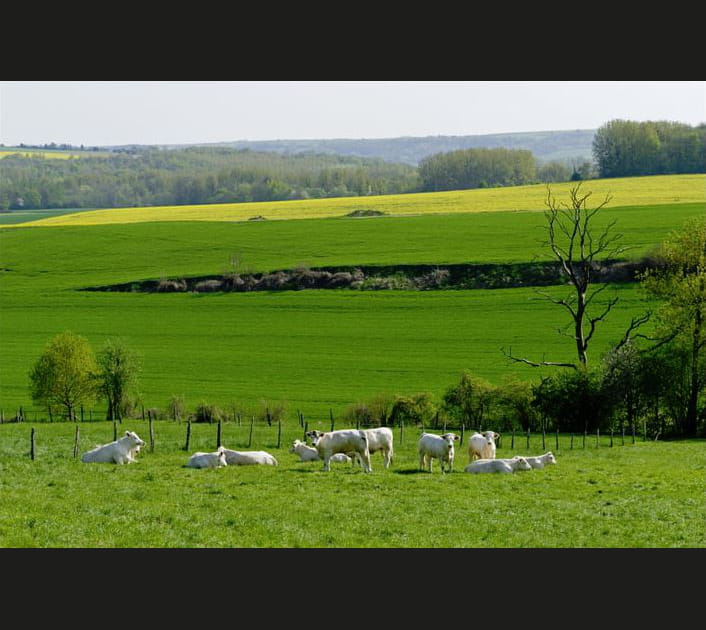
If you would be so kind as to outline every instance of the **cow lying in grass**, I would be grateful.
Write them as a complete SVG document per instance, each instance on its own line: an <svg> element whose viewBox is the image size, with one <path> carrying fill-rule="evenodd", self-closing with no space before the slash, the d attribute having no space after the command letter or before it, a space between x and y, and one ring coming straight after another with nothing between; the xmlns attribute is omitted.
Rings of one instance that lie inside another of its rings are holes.
<svg viewBox="0 0 706 630"><path fill-rule="evenodd" d="M501 473L505 474L520 471L532 470L531 466L524 457L516 456L510 459L482 459L474 461L466 466L464 471L468 473Z"/></svg>
<svg viewBox="0 0 706 630"><path fill-rule="evenodd" d="M311 447L299 440L294 440L288 452L298 454L300 458L300 462L319 461L320 459L318 452L314 447ZM336 453L330 457L330 462L337 463L351 463L352 461L351 457L343 453Z"/></svg>
<svg viewBox="0 0 706 630"><path fill-rule="evenodd" d="M236 451L228 449L224 449L226 461L229 466L238 465L266 465L277 466L278 463L275 457L264 451Z"/></svg>
<svg viewBox="0 0 706 630"><path fill-rule="evenodd" d="M186 465L187 467L200 468L215 468L227 466L225 450L221 445L216 451L211 453L197 452L190 457Z"/></svg>
<svg viewBox="0 0 706 630"><path fill-rule="evenodd" d="M534 469L543 469L546 465L555 464L557 463L556 458L551 451L539 456L523 456L531 466Z"/></svg>
<svg viewBox="0 0 706 630"><path fill-rule="evenodd" d="M146 443L134 432L126 431L125 435L117 440L95 448L83 454L80 460L84 463L112 463L121 464L132 463L137 461L135 457L140 448Z"/></svg>

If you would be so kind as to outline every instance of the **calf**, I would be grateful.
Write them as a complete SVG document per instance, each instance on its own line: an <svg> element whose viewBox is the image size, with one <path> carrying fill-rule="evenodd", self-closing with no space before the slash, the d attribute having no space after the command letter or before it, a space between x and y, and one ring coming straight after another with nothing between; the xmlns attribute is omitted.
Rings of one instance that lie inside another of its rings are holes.
<svg viewBox="0 0 706 630"><path fill-rule="evenodd" d="M531 466L534 469L543 469L546 465L553 464L557 464L556 459L552 452L548 452L540 456L523 456Z"/></svg>
<svg viewBox="0 0 706 630"><path fill-rule="evenodd" d="M190 457L186 465L187 467L200 468L215 468L227 466L226 455L224 447L220 446L216 451L211 453L197 452Z"/></svg>
<svg viewBox="0 0 706 630"><path fill-rule="evenodd" d="M316 430L310 431L304 435L312 440L312 444L316 449L319 456L323 461L323 471L329 471L330 467L329 463L333 455L337 453L356 453L361 459L363 463L363 470L366 472L372 472L367 437L364 431L349 429L324 432Z"/></svg>
<svg viewBox="0 0 706 630"><path fill-rule="evenodd" d="M227 449L224 450L226 461L228 465L268 465L277 466L278 463L275 457L264 451L245 451L241 452Z"/></svg>
<svg viewBox="0 0 706 630"><path fill-rule="evenodd" d="M496 455L496 448L495 441L501 436L493 431L486 431L482 433L475 433L469 438L468 445L469 464L476 459L495 459Z"/></svg>
<svg viewBox="0 0 706 630"><path fill-rule="evenodd" d="M135 456L139 450L145 443L135 432L126 431L125 435L119 439L110 443L95 448L83 454L80 460L84 463L109 463L113 462L119 464L132 463L136 461Z"/></svg>
<svg viewBox="0 0 706 630"><path fill-rule="evenodd" d="M313 447L311 447L297 439L292 444L288 452L298 454L301 462L312 461L320 460L317 450Z"/></svg>
<svg viewBox="0 0 706 630"><path fill-rule="evenodd" d="M435 457L440 460L440 464L441 472L444 473L445 466L450 473L453 468L453 464L455 453L454 442L461 438L453 433L446 433L440 436L423 432L418 442L418 451L420 458L419 468L425 470L428 466L428 471L432 473L432 461Z"/></svg>
<svg viewBox="0 0 706 630"><path fill-rule="evenodd" d="M512 473L516 471L531 470L531 466L524 457L517 456L510 459L482 459L474 461L466 466L464 471L468 473L504 473L502 474Z"/></svg>

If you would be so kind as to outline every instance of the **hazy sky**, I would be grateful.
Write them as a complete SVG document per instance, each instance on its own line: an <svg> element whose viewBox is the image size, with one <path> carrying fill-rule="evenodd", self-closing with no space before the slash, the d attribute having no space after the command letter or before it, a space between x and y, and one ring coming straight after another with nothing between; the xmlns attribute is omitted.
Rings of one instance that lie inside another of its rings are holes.
<svg viewBox="0 0 706 630"><path fill-rule="evenodd" d="M695 124L706 121L706 81L680 82L558 82L502 81L417 82L312 82L308 81L266 82L28 82L0 82L0 142L6 145L56 143L93 145L190 143L247 140L326 138L378 138L403 136L462 135L549 130L594 129L611 119L622 118L639 121L663 119Z"/></svg>

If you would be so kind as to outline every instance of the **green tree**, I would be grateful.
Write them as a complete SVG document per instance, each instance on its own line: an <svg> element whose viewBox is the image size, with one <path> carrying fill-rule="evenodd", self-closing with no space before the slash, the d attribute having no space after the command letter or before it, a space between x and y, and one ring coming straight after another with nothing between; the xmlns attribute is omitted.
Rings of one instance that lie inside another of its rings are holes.
<svg viewBox="0 0 706 630"><path fill-rule="evenodd" d="M683 427L685 435L697 435L699 399L706 385L706 218L696 218L687 222L682 230L671 235L662 245L659 256L663 264L647 271L643 278L642 284L650 296L663 300L663 304L657 313L657 319L663 338L688 351L689 389Z"/></svg>
<svg viewBox="0 0 706 630"><path fill-rule="evenodd" d="M493 386L487 381L464 371L458 384L451 387L444 393L442 400L442 408L458 423L481 430L483 426L483 422L489 411L494 390Z"/></svg>
<svg viewBox="0 0 706 630"><path fill-rule="evenodd" d="M141 369L141 362L136 352L131 349L121 340L108 339L98 355L98 384L100 393L108 403L107 420L121 420L132 395L137 392L138 382L138 376Z"/></svg>
<svg viewBox="0 0 706 630"><path fill-rule="evenodd" d="M63 408L66 418L75 419L76 409L81 405L95 401L97 364L92 349L85 338L70 331L65 331L52 339L29 373L31 395L34 402L44 405L49 409L56 407Z"/></svg>

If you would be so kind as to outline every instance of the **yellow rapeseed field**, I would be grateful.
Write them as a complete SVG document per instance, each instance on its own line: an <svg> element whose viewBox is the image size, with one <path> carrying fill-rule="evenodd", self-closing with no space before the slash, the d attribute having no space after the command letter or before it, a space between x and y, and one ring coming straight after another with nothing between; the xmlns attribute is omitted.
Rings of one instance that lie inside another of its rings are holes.
<svg viewBox="0 0 706 630"><path fill-rule="evenodd" d="M80 157L77 155L69 152L49 151L45 152L41 151L24 151L20 149L0 149L0 159L12 155L21 155L25 157L36 157L50 159L67 159L73 157Z"/></svg>
<svg viewBox="0 0 706 630"><path fill-rule="evenodd" d="M269 220L339 217L355 210L370 209L382 211L390 215L404 215L506 211L544 211L547 187L543 184L525 186L457 191L327 199L178 206L139 207L96 210L57 216L28 223L2 226L8 228L24 226L61 226L117 224L162 221L243 221L259 216ZM590 180L582 183L582 191L593 193L588 206L596 205L608 195L612 197L609 207L706 202L706 175L696 174ZM551 184L552 193L560 200L566 199L566 194L576 183Z"/></svg>

